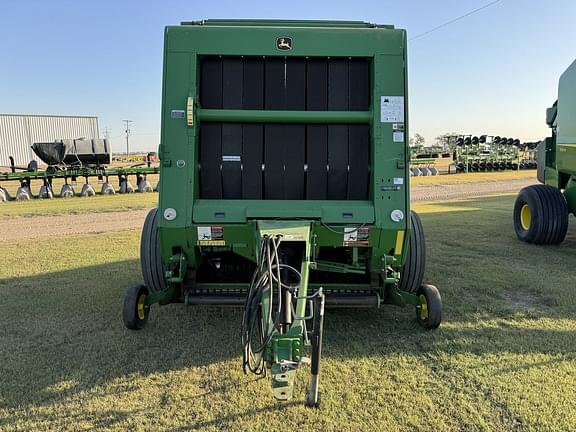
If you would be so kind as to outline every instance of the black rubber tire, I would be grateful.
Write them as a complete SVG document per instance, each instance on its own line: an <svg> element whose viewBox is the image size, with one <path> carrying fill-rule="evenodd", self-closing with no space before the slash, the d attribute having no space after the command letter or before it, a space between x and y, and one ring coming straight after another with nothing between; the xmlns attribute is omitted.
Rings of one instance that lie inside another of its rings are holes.
<svg viewBox="0 0 576 432"><path fill-rule="evenodd" d="M410 219L411 229L410 236L406 253L406 260L403 267L400 270L400 278L398 288L403 291L413 293L417 291L422 283L426 264L426 246L424 233L421 221L417 213L411 210Z"/></svg>
<svg viewBox="0 0 576 432"><path fill-rule="evenodd" d="M518 238L525 242L540 245L558 245L563 241L566 235L568 227L568 209L566 199L560 190L549 185L534 185L523 188L519 193L514 206L513 219L514 228ZM528 207L531 215L529 225L527 229L522 225L521 213L524 206Z"/></svg>
<svg viewBox="0 0 576 432"><path fill-rule="evenodd" d="M416 317L419 325L426 329L433 329L438 328L442 320L442 302L440 294L437 288L432 285L424 284L420 286L417 294L425 298L427 310L427 317L423 318L421 316L421 308L420 306L416 308Z"/></svg>
<svg viewBox="0 0 576 432"><path fill-rule="evenodd" d="M142 231L140 246L140 257L142 273L145 284L150 292L152 293L164 290L166 287L166 281L164 275L164 270L162 265L159 236L157 227L158 209L156 208L151 210L146 217Z"/></svg>
<svg viewBox="0 0 576 432"><path fill-rule="evenodd" d="M128 289L125 295L123 309L123 322L128 329L134 330L138 330L143 328L147 321L149 316L149 306L143 306L143 317L139 311L139 304L143 295L145 300L145 297L149 294L147 288L143 285L137 285Z"/></svg>

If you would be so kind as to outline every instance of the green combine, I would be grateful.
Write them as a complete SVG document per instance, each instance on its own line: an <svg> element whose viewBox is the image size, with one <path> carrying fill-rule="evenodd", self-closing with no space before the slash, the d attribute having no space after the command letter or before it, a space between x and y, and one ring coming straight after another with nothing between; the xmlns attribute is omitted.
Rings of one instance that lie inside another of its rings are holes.
<svg viewBox="0 0 576 432"><path fill-rule="evenodd" d="M564 73L559 79L558 99L551 108L547 109L546 118L547 124L552 130L552 136L545 139L538 147L538 180L543 184L526 187L519 192L514 208L514 228L519 239L529 243L545 245L560 244L566 236L568 225L568 217L570 213L576 215L576 61Z"/></svg>
<svg viewBox="0 0 576 432"><path fill-rule="evenodd" d="M362 22L209 20L165 28L165 42L161 146L161 177L159 207L147 215L141 236L141 261L144 283L127 290L122 317L128 329L142 329L153 304L224 305L244 307L241 338L244 372L271 376L273 395L282 401L292 398L294 375L301 366L310 363L311 379L305 404L319 406L318 386L325 307L379 307L384 304L415 307L418 324L429 329L438 327L441 320L441 298L436 287L422 283L425 264L425 242L420 218L410 211L406 59L406 31Z"/></svg>

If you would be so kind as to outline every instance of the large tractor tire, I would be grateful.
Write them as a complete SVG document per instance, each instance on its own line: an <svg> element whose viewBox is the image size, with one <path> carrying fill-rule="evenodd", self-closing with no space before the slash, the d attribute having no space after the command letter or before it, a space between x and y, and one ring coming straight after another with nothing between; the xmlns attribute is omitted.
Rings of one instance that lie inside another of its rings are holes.
<svg viewBox="0 0 576 432"><path fill-rule="evenodd" d="M519 239L525 242L540 245L556 245L561 243L564 239L566 235L568 226L568 209L566 200L560 190L549 185L532 185L521 190L516 200L514 208L514 228Z"/></svg>
<svg viewBox="0 0 576 432"><path fill-rule="evenodd" d="M166 289L166 283L161 258L160 244L157 224L158 210L156 207L149 212L145 220L141 235L140 252L140 258L143 277L146 286L150 293L157 292Z"/></svg>
<svg viewBox="0 0 576 432"><path fill-rule="evenodd" d="M415 293L421 288L426 262L426 247L424 233L421 221L417 213L411 211L410 218L411 230L408 244L406 260L404 265L400 270L400 274L399 289L406 292Z"/></svg>

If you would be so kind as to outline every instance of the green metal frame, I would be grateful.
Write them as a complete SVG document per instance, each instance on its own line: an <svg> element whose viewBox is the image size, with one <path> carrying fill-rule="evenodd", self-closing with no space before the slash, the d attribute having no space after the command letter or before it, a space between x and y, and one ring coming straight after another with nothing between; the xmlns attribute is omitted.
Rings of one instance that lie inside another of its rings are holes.
<svg viewBox="0 0 576 432"><path fill-rule="evenodd" d="M576 216L576 60L562 75L559 80L558 99L553 106L547 109L547 123L552 130L552 136L544 140L545 150L545 160L538 163L545 162L544 182L562 190L567 201L569 211Z"/></svg>

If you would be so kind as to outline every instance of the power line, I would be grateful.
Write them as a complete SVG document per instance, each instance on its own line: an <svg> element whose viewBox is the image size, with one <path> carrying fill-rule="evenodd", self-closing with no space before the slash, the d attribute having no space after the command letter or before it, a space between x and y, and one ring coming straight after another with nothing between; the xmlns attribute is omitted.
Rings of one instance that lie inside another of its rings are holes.
<svg viewBox="0 0 576 432"><path fill-rule="evenodd" d="M502 0L495 0L467 13L451 20L429 30L419 34L409 39L411 41L424 36L458 21L463 19L478 12L491 6L501 1Z"/></svg>
<svg viewBox="0 0 576 432"><path fill-rule="evenodd" d="M134 122L131 120L123 120L124 123L125 121L125 126L126 146L126 159L128 162L129 154L129 137L131 133L130 126L131 122L132 124Z"/></svg>

